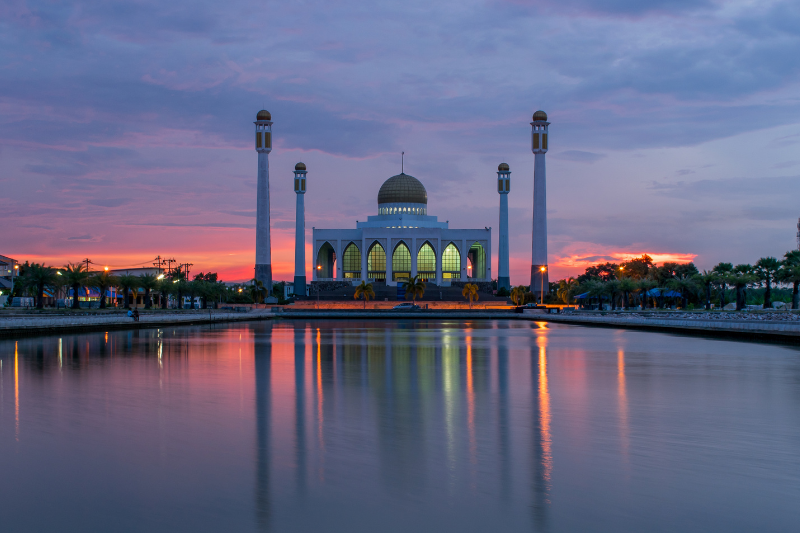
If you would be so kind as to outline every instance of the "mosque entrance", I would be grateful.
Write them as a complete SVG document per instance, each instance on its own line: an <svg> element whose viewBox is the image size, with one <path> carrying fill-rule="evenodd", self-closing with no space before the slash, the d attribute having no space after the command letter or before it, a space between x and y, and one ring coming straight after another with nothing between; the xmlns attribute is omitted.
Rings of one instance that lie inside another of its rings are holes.
<svg viewBox="0 0 800 533"><path fill-rule="evenodd" d="M317 279L334 279L336 270L335 268L336 256L334 249L327 241L319 250L316 265L317 275Z"/></svg>

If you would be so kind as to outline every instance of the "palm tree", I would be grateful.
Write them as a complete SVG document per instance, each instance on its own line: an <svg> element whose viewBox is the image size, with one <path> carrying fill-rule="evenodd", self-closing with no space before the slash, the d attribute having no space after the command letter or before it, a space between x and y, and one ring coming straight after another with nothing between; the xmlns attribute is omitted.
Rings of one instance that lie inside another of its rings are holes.
<svg viewBox="0 0 800 533"><path fill-rule="evenodd" d="M266 292L266 288L264 286L262 282L254 278L251 282L249 289L252 298L255 303L262 303Z"/></svg>
<svg viewBox="0 0 800 533"><path fill-rule="evenodd" d="M786 253L784 256L778 278L781 282L788 283L792 283L792 303L791 310L797 310L800 305L800 295L799 291L800 283L800 251L793 250Z"/></svg>
<svg viewBox="0 0 800 533"><path fill-rule="evenodd" d="M167 309L168 299L168 295L172 292L174 285L173 280L167 277L164 277L159 280L158 284L157 289L160 295L161 301L161 309Z"/></svg>
<svg viewBox="0 0 800 533"><path fill-rule="evenodd" d="M89 283L93 286L97 288L100 294L100 302L99 307L102 309L106 308L106 292L112 287L116 286L118 283L118 279L107 271L103 271L95 274L90 278Z"/></svg>
<svg viewBox="0 0 800 533"><path fill-rule="evenodd" d="M604 283L605 287L606 294L609 294L611 302L611 310L616 310L616 301L615 297L620 290L619 285L619 280L613 279L615 280L610 280Z"/></svg>
<svg viewBox="0 0 800 533"><path fill-rule="evenodd" d="M646 278L637 282L637 286L640 292L641 305L643 310L647 308L648 298L648 292L653 288L657 287L657 283L652 279Z"/></svg>
<svg viewBox="0 0 800 533"><path fill-rule="evenodd" d="M730 263L723 263L721 262L712 269L712 272L717 274L716 283L720 291L720 309L723 309L726 304L726 300L725 293L727 289L728 279L733 270L733 265Z"/></svg>
<svg viewBox="0 0 800 533"><path fill-rule="evenodd" d="M78 296L80 289L86 285L90 275L87 268L81 263L74 264L69 262L63 269L66 282L73 290L73 298L72 309L79 309L79 301Z"/></svg>
<svg viewBox="0 0 800 533"><path fill-rule="evenodd" d="M528 287L524 286L525 285L521 285L512 288L510 296L513 303L518 306L523 304L524 302L525 295L528 291Z"/></svg>
<svg viewBox="0 0 800 533"><path fill-rule="evenodd" d="M621 277L618 282L618 290L622 293L623 297L623 306L626 311L629 307L629 293L637 289L637 286L635 281L629 277Z"/></svg>
<svg viewBox="0 0 800 533"><path fill-rule="evenodd" d="M571 277L558 282L557 296L566 304L570 304L575 292L578 288L578 281Z"/></svg>
<svg viewBox="0 0 800 533"><path fill-rule="evenodd" d="M741 264L736 266L726 279L727 283L733 285L736 291L736 310L739 311L745 308L745 290L747 286L757 281L758 277L752 273L752 265Z"/></svg>
<svg viewBox="0 0 800 533"><path fill-rule="evenodd" d="M424 281L418 275L404 283L404 287L406 291L405 295L406 299L411 299L415 303L417 297L422 298L426 289L426 285Z"/></svg>
<svg viewBox="0 0 800 533"><path fill-rule="evenodd" d="M56 272L53 268L48 267L44 264L33 263L27 267L20 281L24 287L29 288L34 290L37 297L36 306L39 309L43 309L43 304L44 292L47 287L53 287L56 283Z"/></svg>
<svg viewBox="0 0 800 533"><path fill-rule="evenodd" d="M159 286L159 281L154 274L149 273L143 275L139 277L139 287L143 288L145 292L145 309L150 309L152 306L151 295L151 291L155 289Z"/></svg>
<svg viewBox="0 0 800 533"><path fill-rule="evenodd" d="M705 298L705 303L704 305L706 310L711 310L711 291L713 286L717 281L718 275L712 271L703 270L703 273L696 274L692 278L696 283L704 288Z"/></svg>
<svg viewBox="0 0 800 533"><path fill-rule="evenodd" d="M771 295L772 282L776 280L776 277L781 264L779 260L773 257L766 257L758 260L754 266L753 272L765 285L764 301L763 308L772 308Z"/></svg>
<svg viewBox="0 0 800 533"><path fill-rule="evenodd" d="M685 310L687 307L687 299L689 294L697 293L697 286L692 279L685 278L675 278L667 282L667 286L674 291L679 292L681 296L681 307Z"/></svg>
<svg viewBox="0 0 800 533"><path fill-rule="evenodd" d="M597 280L591 280L583 285L583 290L587 293L590 298L598 298L598 310L602 310L602 302L603 296L607 294L607 290L604 282Z"/></svg>
<svg viewBox="0 0 800 533"><path fill-rule="evenodd" d="M139 277L128 274L123 274L117 278L117 287L123 292L125 308L129 310L131 303L130 295L131 291L135 291L139 284Z"/></svg>
<svg viewBox="0 0 800 533"><path fill-rule="evenodd" d="M354 295L354 299L363 298L364 302L364 309L366 308L366 304L369 299L375 297L375 294L372 283L367 283L362 280L361 284L357 287Z"/></svg>
<svg viewBox="0 0 800 533"><path fill-rule="evenodd" d="M472 304L473 300L477 301L479 299L478 290L478 285L471 283L466 283L462 290L462 295L464 298L469 300L470 309L472 309Z"/></svg>

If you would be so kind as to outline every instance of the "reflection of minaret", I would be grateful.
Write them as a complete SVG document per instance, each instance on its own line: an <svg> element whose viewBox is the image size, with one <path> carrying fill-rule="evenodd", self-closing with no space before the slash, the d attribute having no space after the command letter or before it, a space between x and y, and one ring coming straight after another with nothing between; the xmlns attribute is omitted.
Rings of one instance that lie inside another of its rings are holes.
<svg viewBox="0 0 800 533"><path fill-rule="evenodd" d="M304 494L306 481L306 464L307 458L305 425L306 421L305 404L305 330L296 324L294 330L294 358L295 380L295 397L296 403L295 408L296 422L295 426L296 438L297 488L299 493Z"/></svg>
<svg viewBox="0 0 800 533"><path fill-rule="evenodd" d="M303 162L296 163L294 174L294 190L296 194L296 227L295 260L294 293L303 296L306 294L305 235L304 198L306 190L306 166Z"/></svg>
<svg viewBox="0 0 800 533"><path fill-rule="evenodd" d="M269 452L270 444L270 414L271 404L270 400L271 392L270 388L271 374L271 326L266 325L266 336L256 335L254 339L255 369L256 388L255 386L257 435L256 480L256 509L259 528L266 531L270 527L271 507L269 488L270 458Z"/></svg>
<svg viewBox="0 0 800 533"><path fill-rule="evenodd" d="M271 130L272 124L271 115L267 110L262 110L257 113L256 128L256 149L258 153L257 211L256 232L256 246L255 279L262 282L267 291L271 295L272 287L270 229L269 167L268 155L271 151Z"/></svg>
<svg viewBox="0 0 800 533"><path fill-rule="evenodd" d="M498 271L498 289L504 288L510 291L509 244L508 217L508 196L510 189L510 166L506 163L501 163L498 167L498 192L500 196L499 225Z"/></svg>
<svg viewBox="0 0 800 533"><path fill-rule="evenodd" d="M548 290L547 226L546 195L546 175L545 154L548 148L548 125L546 112L540 110L534 113L532 123L532 151L535 155L534 178L532 249L531 284L531 292L542 297L542 290Z"/></svg>
<svg viewBox="0 0 800 533"><path fill-rule="evenodd" d="M508 349L505 335L501 333L497 338L498 344L498 421L500 456L501 465L500 470L500 476L501 492L506 499L510 496L511 484L510 466L511 462L510 454L509 421L509 416Z"/></svg>
<svg viewBox="0 0 800 533"><path fill-rule="evenodd" d="M536 338L538 349L538 359L532 347L530 355L531 361L531 374L533 398L533 456L532 460L533 502L532 508L537 529L546 529L548 521L547 511L550 504L549 496L552 467L552 452L551 448L549 390L548 385L546 351L547 338L545 333Z"/></svg>

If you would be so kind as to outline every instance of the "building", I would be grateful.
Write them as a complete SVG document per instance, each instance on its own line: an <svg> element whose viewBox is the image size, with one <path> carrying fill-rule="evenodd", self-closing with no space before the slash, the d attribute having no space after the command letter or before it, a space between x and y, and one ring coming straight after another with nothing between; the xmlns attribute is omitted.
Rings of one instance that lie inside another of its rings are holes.
<svg viewBox="0 0 800 533"><path fill-rule="evenodd" d="M314 266L313 281L347 281L357 284L363 280L394 286L418 275L426 281L445 287L456 281L490 282L492 278L491 267L491 228L471 229L449 229L449 222L439 222L437 217L428 215L427 194L425 187L416 177L401 173L386 180L380 188L378 195L378 215L368 217L367 222L357 222L355 229L314 229L312 234Z"/></svg>
<svg viewBox="0 0 800 533"><path fill-rule="evenodd" d="M549 276L547 244L546 177L545 155L548 148L548 140L549 124L546 112L539 110L534 113L532 119L532 151L535 157L534 166L533 219L532 232L532 251L531 280L530 291L541 301L549 289Z"/></svg>

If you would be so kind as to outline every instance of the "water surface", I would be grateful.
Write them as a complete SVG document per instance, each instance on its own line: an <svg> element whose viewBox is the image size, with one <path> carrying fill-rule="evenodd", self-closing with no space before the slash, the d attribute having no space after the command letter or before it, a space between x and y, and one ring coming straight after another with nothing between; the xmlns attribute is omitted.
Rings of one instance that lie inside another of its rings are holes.
<svg viewBox="0 0 800 533"><path fill-rule="evenodd" d="M45 337L0 342L0 529L5 532L50 531L276 531L386 532L415 531L682 531L796 531L800 520L800 354L794 347L698 338L656 333L504 321L303 321L299 320Z"/></svg>

